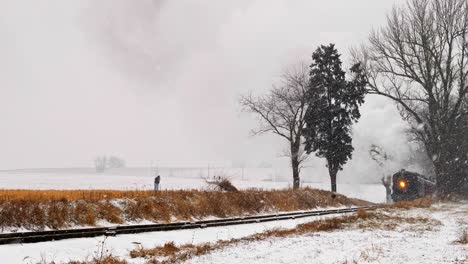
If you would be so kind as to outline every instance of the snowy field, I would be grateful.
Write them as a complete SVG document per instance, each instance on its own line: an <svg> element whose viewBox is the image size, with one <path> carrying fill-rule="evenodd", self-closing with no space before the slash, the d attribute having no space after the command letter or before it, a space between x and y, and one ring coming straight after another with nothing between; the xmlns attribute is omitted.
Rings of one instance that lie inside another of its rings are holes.
<svg viewBox="0 0 468 264"><path fill-rule="evenodd" d="M461 230L468 228L468 204L439 204L430 209L416 209L400 213L400 217L426 217L430 219L440 221L440 225L428 230L425 224L412 225L400 222L394 230L360 229L353 225L341 230L330 232L321 232L253 242L244 242L189 260L188 263L301 263L457 263L466 263L468 259L468 245L460 245L453 243L459 236ZM61 263L71 260L81 260L99 255L103 246L106 253L124 258L131 263L145 263L144 259L131 259L128 255L129 251L140 245L146 247L158 246L170 241L180 244L188 243L197 244L244 237L276 228L293 228L298 224L325 218L323 217L312 217L302 219L238 226L220 227L201 229L151 233L104 238L104 237L67 240L32 244L0 246L1 263L36 263L40 261L53 261Z"/></svg>
<svg viewBox="0 0 468 264"><path fill-rule="evenodd" d="M164 244L169 241L173 241L178 244L184 244L188 243L199 244L221 240L226 240L244 237L274 229L281 228L293 228L298 224L305 223L311 221L327 218L332 216L318 216L293 220L234 226L218 227L194 230L184 230L164 232L158 232L117 236L105 238L103 237L76 239L71 239L53 242L45 242L32 244L14 245L0 245L1 264L28 263L34 264L43 260L49 261L54 261L60 263L72 260L82 260L96 256L101 252L101 248L104 242L104 251L108 254L125 258L128 258L128 252L140 245L144 247L152 247ZM130 263L145 263L144 259L136 259ZM264 262L267 263L275 263L273 262Z"/></svg>
<svg viewBox="0 0 468 264"><path fill-rule="evenodd" d="M33 171L20 171L0 172L0 188L5 189L39 189L43 190L54 189L104 189L127 190L149 190L153 188L153 181L154 177L150 171L143 169L127 169L119 171L113 171L100 174L95 173L91 170L82 169L72 170ZM273 189L278 189L287 188L292 186L292 182L284 178L278 176L278 171L274 169L231 169L227 170L223 169L221 173L229 176L232 180L235 186L242 189L252 188ZM194 168L196 169L182 169L168 169L160 171L162 189L202 189L207 187L205 180L208 176L206 169ZM378 203L385 202L385 190L383 186L379 184L358 184L342 183L338 182L338 192L347 196ZM329 190L330 186L329 182L303 182L302 185L325 190ZM216 174L214 168L210 175Z"/></svg>
<svg viewBox="0 0 468 264"><path fill-rule="evenodd" d="M272 239L260 242L248 243L241 244L235 247L230 247L205 256L192 259L188 263L308 263L423 263L427 264L452 263L468 263L468 245L460 245L453 243L460 235L461 231L468 229L468 204L463 205L445 204L433 212L426 210L413 210L408 216L423 216L440 221L441 225L429 231L421 231L428 226L415 227L399 226L394 230L377 230L347 229L334 232L322 232L308 235L277 239Z"/></svg>

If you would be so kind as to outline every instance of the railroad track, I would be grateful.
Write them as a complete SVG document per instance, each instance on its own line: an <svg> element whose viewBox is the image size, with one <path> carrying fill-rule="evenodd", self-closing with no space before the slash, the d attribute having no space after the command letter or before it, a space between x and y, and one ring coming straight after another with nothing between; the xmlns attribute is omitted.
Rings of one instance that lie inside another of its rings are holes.
<svg viewBox="0 0 468 264"><path fill-rule="evenodd" d="M85 238L101 236L114 236L124 234L133 234L149 232L167 231L189 229L248 224L266 222L286 220L316 216L340 214L356 212L359 209L372 210L377 207L359 207L355 208L308 211L285 213L272 214L256 216L251 216L227 218L211 220L189 221L161 224L131 225L127 225L111 227L85 228L77 229L29 232L23 232L0 234L0 245L24 243L32 243L58 240L76 238Z"/></svg>

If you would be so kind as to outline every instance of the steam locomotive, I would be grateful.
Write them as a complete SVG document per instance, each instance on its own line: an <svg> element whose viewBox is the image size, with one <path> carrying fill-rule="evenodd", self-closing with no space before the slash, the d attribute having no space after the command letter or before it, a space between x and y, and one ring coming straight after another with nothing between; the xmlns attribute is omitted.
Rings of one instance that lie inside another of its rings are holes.
<svg viewBox="0 0 468 264"><path fill-rule="evenodd" d="M405 170L401 170L392 176L392 192L391 197L394 202L406 200L412 200L433 194L435 190L435 183L425 178L421 175L417 173L411 172Z"/></svg>

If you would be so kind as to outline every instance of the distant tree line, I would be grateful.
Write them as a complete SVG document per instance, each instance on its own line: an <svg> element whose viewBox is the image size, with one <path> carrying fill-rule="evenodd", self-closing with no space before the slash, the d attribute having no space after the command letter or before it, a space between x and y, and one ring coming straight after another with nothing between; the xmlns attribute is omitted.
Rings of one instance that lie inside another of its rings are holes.
<svg viewBox="0 0 468 264"><path fill-rule="evenodd" d="M94 162L95 170L100 173L106 171L107 169L124 168L125 166L125 161L122 159L118 157L114 156L99 156L95 158Z"/></svg>

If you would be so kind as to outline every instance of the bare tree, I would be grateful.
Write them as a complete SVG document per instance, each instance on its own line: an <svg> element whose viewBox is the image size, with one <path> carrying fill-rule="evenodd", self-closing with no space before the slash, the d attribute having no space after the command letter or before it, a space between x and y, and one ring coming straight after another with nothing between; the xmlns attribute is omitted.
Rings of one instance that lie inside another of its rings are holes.
<svg viewBox="0 0 468 264"><path fill-rule="evenodd" d="M382 147L375 144L371 144L369 151L369 155L371 156L371 159L375 161L378 165L378 166L383 168L388 160L392 159L392 157L388 154L386 153Z"/></svg>
<svg viewBox="0 0 468 264"><path fill-rule="evenodd" d="M103 172L107 169L107 163L108 161L106 156L99 156L95 158L94 163L96 172L102 173Z"/></svg>
<svg viewBox="0 0 468 264"><path fill-rule="evenodd" d="M278 85L274 85L272 89L267 94L260 96L254 96L251 94L241 97L240 103L244 111L257 115L260 120L260 127L252 131L253 135L268 133L276 134L287 141L289 146L289 154L293 175L293 188L299 188L300 182L300 171L303 163L307 156L303 149L303 134L305 126L304 118L307 108L307 98L306 94L309 80L308 73L308 67L304 64L298 64L284 70Z"/></svg>
<svg viewBox="0 0 468 264"><path fill-rule="evenodd" d="M391 194L392 190L391 188L392 180L392 176L386 174L386 171L384 167L386 166L387 161L391 160L392 158L390 155L385 152L383 148L377 145L373 144L370 146L369 153L370 157L371 155L371 159L375 161L381 169L382 171L381 184L385 187L386 193L386 202L389 203L391 202Z"/></svg>
<svg viewBox="0 0 468 264"><path fill-rule="evenodd" d="M394 8L387 18L387 25L381 29L373 32L370 37L370 44L360 51L355 53L357 59L365 64L369 83L369 93L384 96L396 102L403 117L412 127L412 134L416 140L423 144L428 156L432 159L437 180L438 192L447 193L456 190L462 181L466 180L466 174L452 169L462 167L466 159L466 149L461 149L466 143L464 138L467 131L468 99L468 0L408 0L407 6Z"/></svg>
<svg viewBox="0 0 468 264"><path fill-rule="evenodd" d="M102 173L108 169L124 168L125 166L125 160L116 156L109 156L102 155L104 156L100 156L96 157L94 161L96 172Z"/></svg>
<svg viewBox="0 0 468 264"><path fill-rule="evenodd" d="M120 168L124 168L125 166L125 160L116 156L110 156L107 161L107 167L111 169Z"/></svg>

